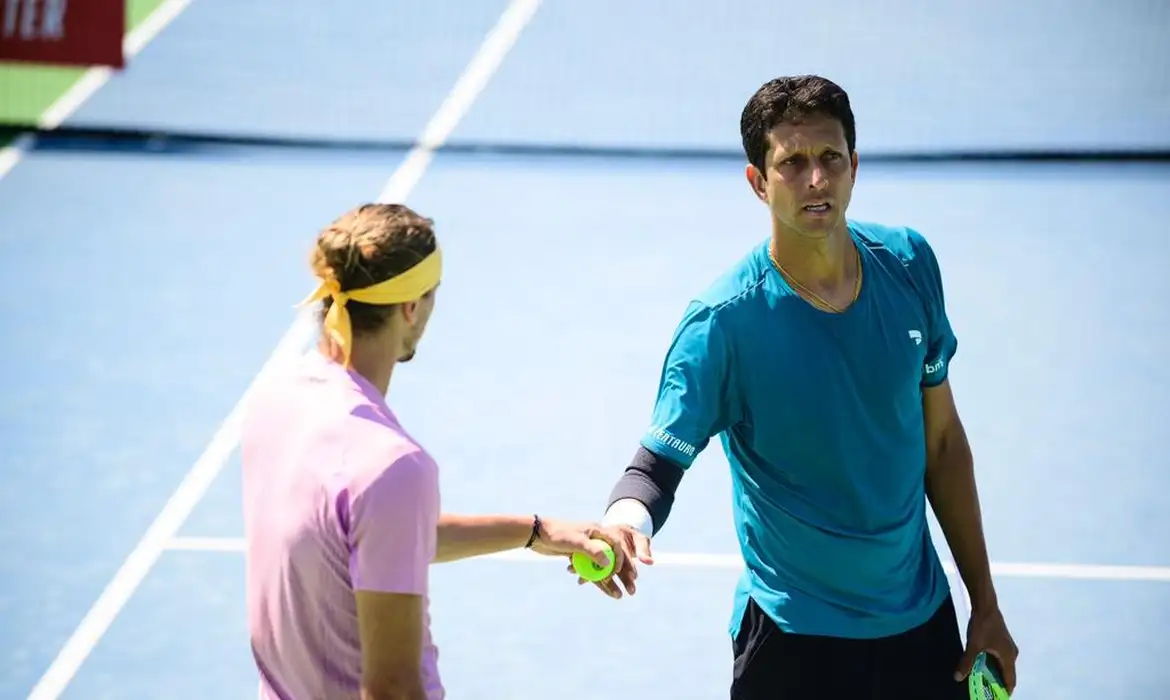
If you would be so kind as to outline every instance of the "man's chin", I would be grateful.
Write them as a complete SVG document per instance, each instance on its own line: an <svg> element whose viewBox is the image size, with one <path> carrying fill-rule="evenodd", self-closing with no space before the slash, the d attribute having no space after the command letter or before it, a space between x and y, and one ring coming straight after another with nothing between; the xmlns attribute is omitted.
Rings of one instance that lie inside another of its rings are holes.
<svg viewBox="0 0 1170 700"><path fill-rule="evenodd" d="M812 239L823 239L828 237L838 230L840 223L839 219L822 218L818 217L810 220L800 220L795 228L795 232L803 238Z"/></svg>
<svg viewBox="0 0 1170 700"><path fill-rule="evenodd" d="M402 363L409 362L415 357L415 351L412 351L403 356L399 358L398 362Z"/></svg>

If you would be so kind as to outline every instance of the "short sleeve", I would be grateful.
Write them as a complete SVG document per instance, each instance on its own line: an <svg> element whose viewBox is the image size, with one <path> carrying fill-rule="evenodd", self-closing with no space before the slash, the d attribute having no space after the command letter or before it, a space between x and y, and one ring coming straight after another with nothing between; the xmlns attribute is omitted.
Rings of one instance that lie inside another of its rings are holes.
<svg viewBox="0 0 1170 700"><path fill-rule="evenodd" d="M437 466L423 453L417 452L400 457L356 495L351 502L351 539L350 572L355 590L423 595L427 592L429 567L436 553L438 520L440 511Z"/></svg>
<svg viewBox="0 0 1170 700"><path fill-rule="evenodd" d="M713 310L695 301L688 308L674 335L663 364L650 426L641 440L642 446L654 453L688 468L707 445L710 439L721 432L729 422L729 353L726 338Z"/></svg>
<svg viewBox="0 0 1170 700"><path fill-rule="evenodd" d="M918 288L923 292L929 323L927 348L922 375L922 387L932 387L941 384L948 376L951 362L957 351L957 340L950 323L947 312L942 277L939 264L933 249L920 233L911 230L910 237L914 256L910 267Z"/></svg>

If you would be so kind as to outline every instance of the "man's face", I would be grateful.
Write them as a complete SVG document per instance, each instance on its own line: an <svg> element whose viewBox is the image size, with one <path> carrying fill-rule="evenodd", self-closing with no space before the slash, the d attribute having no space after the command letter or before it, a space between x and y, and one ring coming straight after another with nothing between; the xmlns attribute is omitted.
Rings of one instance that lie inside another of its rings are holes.
<svg viewBox="0 0 1170 700"><path fill-rule="evenodd" d="M816 116L798 124L779 124L768 133L769 147L766 155L764 173L751 164L747 168L748 180L758 197L767 204L774 218L785 228L803 237L822 238L844 225L845 213L850 200L858 163L857 153L850 154L842 125L835 119Z"/></svg>

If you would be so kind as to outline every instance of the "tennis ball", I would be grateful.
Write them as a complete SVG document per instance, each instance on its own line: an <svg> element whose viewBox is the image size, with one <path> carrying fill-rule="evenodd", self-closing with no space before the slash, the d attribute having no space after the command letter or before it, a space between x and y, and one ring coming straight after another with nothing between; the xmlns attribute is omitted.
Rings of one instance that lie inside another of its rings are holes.
<svg viewBox="0 0 1170 700"><path fill-rule="evenodd" d="M607 542L599 541L608 559L608 564L604 567L598 566L591 556L583 552L576 552L572 555L571 560L574 569L579 576L586 581L595 582L601 581L607 578L613 573L615 560L614 553L611 546Z"/></svg>

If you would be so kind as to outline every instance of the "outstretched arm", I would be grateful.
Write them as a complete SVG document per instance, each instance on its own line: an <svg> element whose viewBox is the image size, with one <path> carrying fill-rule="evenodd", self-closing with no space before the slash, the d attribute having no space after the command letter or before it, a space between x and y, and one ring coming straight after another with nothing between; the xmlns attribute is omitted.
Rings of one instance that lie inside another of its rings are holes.
<svg viewBox="0 0 1170 700"><path fill-rule="evenodd" d="M649 427L643 435L636 454L611 491L603 523L620 528L628 556L644 563L652 563L650 540L664 526L673 505L676 491L686 471L713 437L736 420L736 383L731 375L729 343L713 309L695 301L690 305L675 333L663 364L658 391ZM601 582L597 586L612 597L621 598L620 591L610 582Z"/></svg>
<svg viewBox="0 0 1170 700"><path fill-rule="evenodd" d="M448 562L510 550L525 548L546 556L571 556L578 552L588 554L599 566L607 566L609 556L604 550L601 542L607 542L614 552L614 576L632 593L637 572L634 563L625 556L624 540L619 530L592 523L577 523L531 515L462 515L445 513L440 516L437 531L437 545L434 563Z"/></svg>
<svg viewBox="0 0 1170 700"><path fill-rule="evenodd" d="M533 536L535 520L533 516L501 515L462 515L443 513L438 522L437 552L434 560L437 564L526 547Z"/></svg>

